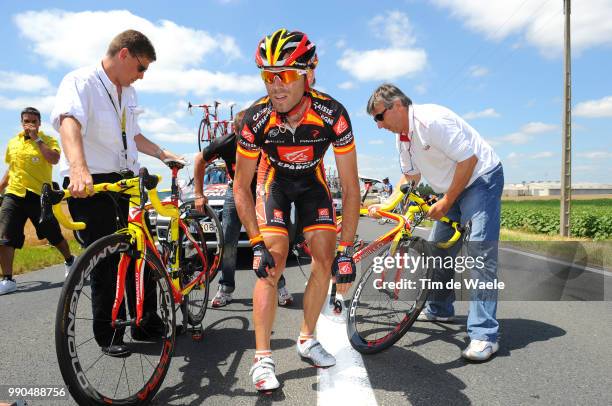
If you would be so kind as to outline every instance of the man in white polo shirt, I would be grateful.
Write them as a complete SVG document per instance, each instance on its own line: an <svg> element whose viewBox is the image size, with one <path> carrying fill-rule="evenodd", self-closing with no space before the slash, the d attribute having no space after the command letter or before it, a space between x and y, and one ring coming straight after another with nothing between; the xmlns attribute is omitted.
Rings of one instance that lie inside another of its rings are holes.
<svg viewBox="0 0 612 406"><path fill-rule="evenodd" d="M150 63L157 59L154 47L146 36L136 30L126 30L112 40L102 61L95 66L78 69L66 75L59 86L55 105L51 115L51 121L55 129L60 133L63 151L60 162L60 173L64 180L64 187L70 190L72 197L67 203L73 220L86 222L87 227L78 233L87 247L101 237L114 233L122 225L117 223L116 199L124 225L127 223L128 202L126 198L105 193L90 196L94 183L115 182L138 173L138 152L162 159L181 159L177 155L162 149L143 135L137 121L138 102L135 90L131 85L138 79L142 79ZM123 329L114 330L108 322L115 297L117 264L97 265L91 274L93 322L94 337L105 354L119 357L129 355L130 351L123 341ZM160 334L161 322L156 314L151 314L148 325L132 329L131 339L148 339ZM144 302L145 312L155 313L155 298L146 296Z"/></svg>
<svg viewBox="0 0 612 406"><path fill-rule="evenodd" d="M501 195L504 181L502 165L499 158L492 148L471 126L455 113L445 107L433 104L413 105L410 99L398 88L391 84L383 84L374 91L367 104L367 113L372 115L379 128L383 128L396 134L396 140L403 175L400 184L415 180L418 184L422 174L436 193L444 193L443 197L431 207L428 216L436 221L445 216L464 224L471 223L467 252L469 256L483 258L484 267L471 269L471 278L481 281L493 281L497 275L497 248L499 239ZM476 361L488 360L498 349L497 290L475 290L471 292L467 327L471 342L462 353L463 358ZM427 306L419 317L420 321L451 321L454 317L454 290L431 291ZM452 229L440 222L436 222L429 238L433 241L447 241L452 234ZM443 279L447 280L454 276L447 272ZM459 247L455 247L449 254L456 255Z"/></svg>

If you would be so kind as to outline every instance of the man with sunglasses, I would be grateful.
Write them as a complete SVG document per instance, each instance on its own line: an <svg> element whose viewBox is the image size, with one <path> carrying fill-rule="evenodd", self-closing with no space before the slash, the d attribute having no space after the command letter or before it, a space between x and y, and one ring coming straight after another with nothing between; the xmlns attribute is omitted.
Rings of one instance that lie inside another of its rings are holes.
<svg viewBox="0 0 612 406"><path fill-rule="evenodd" d="M72 219L87 223L87 228L79 232L79 236L87 247L101 237L114 233L118 229L116 200L123 224L127 224L128 199L106 193L90 196L94 183L115 182L138 173L139 168L138 157L139 152L164 160L169 159L181 159L177 155L162 149L143 135L137 121L139 110L137 96L132 84L143 77L150 64L156 60L155 49L147 37L136 30L127 30L117 35L110 43L106 54L99 64L70 72L63 79L58 89L55 106L51 114L51 121L55 129L60 133L63 153L60 162L60 173L64 178L63 187L69 189L73 197L67 201ZM128 356L130 351L123 341L123 329L114 330L108 322L115 297L117 268L115 263L96 266L91 275L93 322L94 337L104 353L113 356ZM145 297L145 311L151 314L145 327L132 329L132 339L148 339L162 334L162 324L155 312L156 307L155 290L144 288L152 295ZM155 283L146 278L147 283ZM128 287L128 292L135 290Z"/></svg>
<svg viewBox="0 0 612 406"><path fill-rule="evenodd" d="M261 40L257 48L255 58L265 84L268 95L255 102L247 111L240 131L234 192L238 212L250 238L254 253L253 269L258 277L253 294L253 315L256 344L254 364L250 372L254 384L259 391L270 391L279 387L271 351L270 341L277 304L276 299L277 282L285 267L289 241L287 227L292 201L302 222L305 237L312 253L311 273L304 295L304 315L296 349L300 356L318 367L332 367L336 359L324 349L314 336L316 323L326 297L332 273L335 277L339 292L344 293L355 279L355 266L352 259L351 251L359 216L359 188L354 139L348 114L341 104L329 96L310 88L314 83L314 70L317 64L316 47L304 33L281 29ZM334 259L336 236L335 216L331 195L325 180L323 156L332 143L343 193L343 225L340 245ZM262 156L257 171L257 193L255 205L250 188L260 152Z"/></svg>
<svg viewBox="0 0 612 406"><path fill-rule="evenodd" d="M474 259L481 257L485 266L472 268L468 277L483 282L491 282L497 278L497 266L501 197L504 182L503 169L499 158L491 146L463 119L447 108L434 104L416 105L398 88L391 84L383 84L374 91L367 104L367 113L372 115L378 127L396 133L396 141L400 156L400 164L403 175L400 184L412 181L418 183L422 174L435 192L445 194L429 209L428 216L437 221L444 215L465 225L470 224L466 254ZM497 290L472 289L467 326L470 343L462 353L463 358L475 361L487 361L498 349ZM425 321L448 322L454 320L454 290L431 290L426 309L420 314L418 320ZM454 230L440 222L435 222L429 240L436 241L448 241ZM444 282L453 277L452 273L442 271L439 276ZM455 257L460 246L455 246L448 254Z"/></svg>

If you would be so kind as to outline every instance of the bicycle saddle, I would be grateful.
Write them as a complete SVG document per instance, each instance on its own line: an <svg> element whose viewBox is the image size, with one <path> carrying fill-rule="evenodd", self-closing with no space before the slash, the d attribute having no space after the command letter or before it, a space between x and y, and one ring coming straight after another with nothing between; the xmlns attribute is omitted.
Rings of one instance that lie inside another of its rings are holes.
<svg viewBox="0 0 612 406"><path fill-rule="evenodd" d="M183 160L165 159L163 162L171 169L172 169L176 168L181 169L187 165L187 162Z"/></svg>

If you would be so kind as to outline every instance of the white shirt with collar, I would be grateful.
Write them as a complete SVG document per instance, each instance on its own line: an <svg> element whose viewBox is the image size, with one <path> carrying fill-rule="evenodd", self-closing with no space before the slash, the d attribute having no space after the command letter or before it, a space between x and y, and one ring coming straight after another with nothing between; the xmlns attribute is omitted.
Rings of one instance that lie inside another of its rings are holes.
<svg viewBox="0 0 612 406"><path fill-rule="evenodd" d="M400 158L400 166L403 173L407 175L415 175L420 173L430 185L436 193L446 193L452 183L457 163L475 155L478 159L472 175L466 187L470 185L479 177L495 168L501 161L491 146L482 138L478 132L459 116L447 108L439 105L431 104L413 105L408 108L409 122L409 129L408 140L398 134L396 140Z"/></svg>
<svg viewBox="0 0 612 406"><path fill-rule="evenodd" d="M135 135L142 133L137 121L139 112L136 92L132 86L122 87L122 95L120 104L116 87L110 80L102 67L101 63L97 66L82 68L71 72L66 75L59 86L54 107L50 117L53 127L59 132L61 116L70 116L76 119L81 125L81 132L86 163L91 174L99 174L117 172L122 169L121 164L124 151L121 126L122 118L122 113L125 109L126 117L127 167L137 174L139 168L138 159L138 153L134 139ZM69 176L69 164L62 148L60 163L60 173L62 177Z"/></svg>

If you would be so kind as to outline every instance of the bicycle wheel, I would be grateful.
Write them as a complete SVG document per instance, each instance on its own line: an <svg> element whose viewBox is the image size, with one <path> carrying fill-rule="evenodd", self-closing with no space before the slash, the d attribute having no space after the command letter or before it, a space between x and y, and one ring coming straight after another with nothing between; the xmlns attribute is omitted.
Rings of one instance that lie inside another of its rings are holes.
<svg viewBox="0 0 612 406"><path fill-rule="evenodd" d="M209 293L209 281L207 271L209 267L206 243L202 229L198 221L190 218L186 218L181 220L190 233L190 238L183 232L182 226L179 233L181 244L181 289L198 279L200 282L195 285L184 298L183 317L186 317L189 324L193 326L199 325L202 321L205 315ZM203 254L202 258L196 248L196 243Z"/></svg>
<svg viewBox="0 0 612 406"><path fill-rule="evenodd" d="M205 142L210 141L209 136L210 131L209 128L209 124L207 120L203 119L202 119L199 126L198 133L198 146L200 153L205 145Z"/></svg>
<svg viewBox="0 0 612 406"><path fill-rule="evenodd" d="M421 286L421 279L431 279L432 270L422 264L431 252L427 241L414 237L399 243L394 253L390 252L391 243L387 244L381 254L377 255L361 278L351 301L347 326L347 333L351 344L359 353L370 354L379 352L393 345L410 329L424 305L428 294L427 286ZM389 256L402 259L400 263L387 268L385 260Z"/></svg>
<svg viewBox="0 0 612 406"><path fill-rule="evenodd" d="M151 253L147 251L145 259L146 270L144 276L145 295L144 299L145 307L153 299L156 303L156 313L161 321L164 333L156 341L148 342L134 341L129 328L114 328L110 344L126 343L132 353L122 358L113 357L102 351L94 336L94 323L99 328L100 323L110 323L110 316L94 318L92 311L92 273L116 269L121 253L134 253L134 247L130 242L130 236L122 234L112 234L96 241L79 256L63 287L58 304L55 327L55 343L58 362L62 376L71 394L78 404L106 405L110 403L124 405L146 404L154 397L163 381L173 355L175 339L175 313L170 281L160 261ZM134 313L126 302L133 303L134 291L127 288L119 318L127 318ZM133 272L128 272L126 280L133 278ZM146 314L147 319L152 315Z"/></svg>

